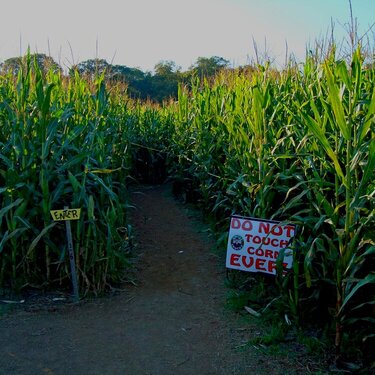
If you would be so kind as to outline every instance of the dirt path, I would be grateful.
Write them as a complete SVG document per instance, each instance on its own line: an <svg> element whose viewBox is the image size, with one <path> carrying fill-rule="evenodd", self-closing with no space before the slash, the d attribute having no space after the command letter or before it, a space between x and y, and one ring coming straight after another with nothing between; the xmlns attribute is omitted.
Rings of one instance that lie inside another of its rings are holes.
<svg viewBox="0 0 375 375"><path fill-rule="evenodd" d="M133 216L137 234L140 270L138 287L131 287L119 295L57 309L23 309L4 316L0 320L0 374L32 375L36 374L59 375L67 374L92 375L210 375L285 374L298 372L288 370L287 364L263 355L256 348L241 349L245 339L257 333L249 330L249 326L235 320L234 314L225 311L224 267L218 265L217 257L210 252L211 244L198 233L189 216L166 192L166 186L146 190L141 194L134 194L134 201L138 208Z"/></svg>

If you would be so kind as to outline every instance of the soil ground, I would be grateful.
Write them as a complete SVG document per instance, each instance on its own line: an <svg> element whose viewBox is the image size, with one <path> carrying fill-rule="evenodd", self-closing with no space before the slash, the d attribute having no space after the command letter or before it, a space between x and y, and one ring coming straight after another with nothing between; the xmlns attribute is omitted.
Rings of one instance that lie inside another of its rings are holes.
<svg viewBox="0 0 375 375"><path fill-rule="evenodd" d="M261 328L225 308L227 290L225 286L225 269L218 256L211 251L213 245L199 229L199 224L194 217L170 196L168 186L145 188L132 196L136 207L133 213L133 224L136 232L138 267L136 285L128 285L123 292L93 300L84 300L77 304L61 302L61 298L45 297L44 303L39 296L38 303L27 300L16 308L0 317L0 375L31 375L35 374L62 375L68 374L89 375L194 375L304 374L310 372L295 353L274 356L259 346L248 344L249 340L261 335Z"/></svg>

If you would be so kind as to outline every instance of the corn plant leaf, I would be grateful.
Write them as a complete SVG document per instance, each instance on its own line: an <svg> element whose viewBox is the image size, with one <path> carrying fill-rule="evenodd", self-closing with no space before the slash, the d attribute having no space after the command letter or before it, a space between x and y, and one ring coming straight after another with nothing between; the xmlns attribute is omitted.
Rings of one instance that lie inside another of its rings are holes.
<svg viewBox="0 0 375 375"><path fill-rule="evenodd" d="M48 130L48 132L46 140L42 146L42 159L45 159L48 155L50 151L50 147L53 141L55 141L55 137L59 124L57 120L56 119L49 123Z"/></svg>
<svg viewBox="0 0 375 375"><path fill-rule="evenodd" d="M289 200L289 202L283 208L283 213L293 208L301 206L301 202L303 201L303 197L308 194L309 194L310 191L307 189L305 189L296 196Z"/></svg>
<svg viewBox="0 0 375 375"><path fill-rule="evenodd" d="M68 173L68 177L69 181L72 186L74 192L77 192L81 190L82 188L82 187L77 178L69 171Z"/></svg>
<svg viewBox="0 0 375 375"><path fill-rule="evenodd" d="M42 238L57 224L57 222L53 222L50 224L42 230L32 242L28 249L26 256L27 257L34 249Z"/></svg>
<svg viewBox="0 0 375 375"><path fill-rule="evenodd" d="M359 48L357 48L352 57L351 67L352 79L354 82L354 86L352 91L354 91L354 95L353 97L354 103L357 101L360 95L362 80L362 59L361 52Z"/></svg>
<svg viewBox="0 0 375 375"><path fill-rule="evenodd" d="M14 216L14 220L15 219L23 224L25 228L30 229L32 229L32 225L31 224L28 220L23 217L18 216Z"/></svg>
<svg viewBox="0 0 375 375"><path fill-rule="evenodd" d="M87 214L88 212L88 218L90 221L94 221L95 220L94 209L95 211L95 206L94 197L91 195L90 194L88 201Z"/></svg>
<svg viewBox="0 0 375 375"><path fill-rule="evenodd" d="M343 323L346 325L349 325L354 324L360 322L364 322L368 323L373 324L375 323L375 319L367 316L367 317L350 318L346 319L344 316L342 322Z"/></svg>
<svg viewBox="0 0 375 375"><path fill-rule="evenodd" d="M337 174L341 179L344 184L346 184L345 178L341 167L339 161L330 144L324 132L317 122L309 115L305 113L304 118L309 129L316 137L324 149L331 160L333 161L335 170Z"/></svg>
<svg viewBox="0 0 375 375"><path fill-rule="evenodd" d="M0 210L0 224L1 226L2 219L6 213L12 209L13 208L21 204L24 200L23 198L18 198L16 201L4 207Z"/></svg>
<svg viewBox="0 0 375 375"><path fill-rule="evenodd" d="M354 199L351 206L355 206L358 202L361 195L364 194L364 191L369 182L374 180L375 172L375 143L374 141L370 143L369 147L368 156L368 160L363 172L363 175L359 186L356 192Z"/></svg>
<svg viewBox="0 0 375 375"><path fill-rule="evenodd" d="M83 152L79 153L79 151L75 156L71 158L58 168L57 171L58 173L71 168L78 164L81 164L89 155L89 153L87 152Z"/></svg>
<svg viewBox="0 0 375 375"><path fill-rule="evenodd" d="M341 132L345 139L349 141L351 138L351 132L350 127L345 118L345 114L342 99L341 101L339 90L335 82L334 77L328 64L325 64L325 73L326 73L329 96L329 98L335 117L335 122L338 126Z"/></svg>
<svg viewBox="0 0 375 375"><path fill-rule="evenodd" d="M323 241L319 238L315 238L312 243L309 249L304 258L304 267L306 283L306 284L309 289L312 285L312 279L313 261L315 257L315 248L316 244L319 248L319 244Z"/></svg>
<svg viewBox="0 0 375 375"><path fill-rule="evenodd" d="M113 200L117 200L117 196L105 183L101 178L94 174L90 172L87 174L89 175L102 186L107 193Z"/></svg>
<svg viewBox="0 0 375 375"><path fill-rule="evenodd" d="M8 168L12 168L12 162L9 158L4 155L0 153L0 160L4 160L3 161L7 167Z"/></svg>
<svg viewBox="0 0 375 375"><path fill-rule="evenodd" d="M362 144L363 141L369 130L371 126L374 122L375 110L375 86L374 86L371 99L367 109L367 111L365 119L362 125L359 130L358 137L358 144Z"/></svg>
<svg viewBox="0 0 375 375"><path fill-rule="evenodd" d="M375 283L375 275L374 273L370 273L363 279L358 282L352 289L349 294L346 295L340 308L338 313L341 315L346 305L351 299L356 292L362 287L371 283Z"/></svg>
<svg viewBox="0 0 375 375"><path fill-rule="evenodd" d="M17 235L18 234L20 234L27 230L29 228L18 228L16 229L10 233L7 230L4 234L0 242L0 254L1 254L4 248L6 242Z"/></svg>
<svg viewBox="0 0 375 375"><path fill-rule="evenodd" d="M343 81L349 90L352 90L352 84L351 77L350 77L347 65L345 61L342 60L337 62L336 69L337 74Z"/></svg>
<svg viewBox="0 0 375 375"><path fill-rule="evenodd" d="M90 170L91 173L96 174L110 174L115 172L121 170L121 167L114 169L105 169L107 168L100 169Z"/></svg>
<svg viewBox="0 0 375 375"><path fill-rule="evenodd" d="M371 301L367 301L360 304L356 306L352 309L352 311L361 309L362 308L369 305L375 305L375 300L369 300Z"/></svg>
<svg viewBox="0 0 375 375"><path fill-rule="evenodd" d="M354 261L357 263L361 263L362 262L370 255L375 254L375 245L372 245L362 254L358 256L356 256Z"/></svg>
<svg viewBox="0 0 375 375"><path fill-rule="evenodd" d="M43 117L47 116L48 112L49 114L50 102L51 94L52 90L55 86L55 84L54 83L50 83L45 90L44 94L44 98L42 106L42 113Z"/></svg>

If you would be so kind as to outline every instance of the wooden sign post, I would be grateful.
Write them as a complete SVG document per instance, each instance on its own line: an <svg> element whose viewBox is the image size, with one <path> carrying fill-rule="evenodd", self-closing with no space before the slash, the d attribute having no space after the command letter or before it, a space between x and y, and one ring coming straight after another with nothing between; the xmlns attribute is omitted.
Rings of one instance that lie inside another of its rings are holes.
<svg viewBox="0 0 375 375"><path fill-rule="evenodd" d="M66 205L63 210L54 210L50 211L54 221L65 221L66 227L66 233L67 239L68 251L70 262L72 282L74 299L77 301L79 300L79 293L75 261L73 242L70 221L73 220L79 220L80 216L81 209L69 209Z"/></svg>

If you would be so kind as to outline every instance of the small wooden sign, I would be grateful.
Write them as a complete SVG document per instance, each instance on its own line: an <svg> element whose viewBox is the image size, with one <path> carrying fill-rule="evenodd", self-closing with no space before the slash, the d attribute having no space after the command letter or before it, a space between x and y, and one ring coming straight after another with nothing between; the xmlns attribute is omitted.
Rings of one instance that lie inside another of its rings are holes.
<svg viewBox="0 0 375 375"><path fill-rule="evenodd" d="M80 217L81 209L79 208L77 209L71 209L55 210L51 210L50 212L54 221L63 221L78 220Z"/></svg>

